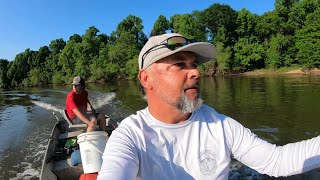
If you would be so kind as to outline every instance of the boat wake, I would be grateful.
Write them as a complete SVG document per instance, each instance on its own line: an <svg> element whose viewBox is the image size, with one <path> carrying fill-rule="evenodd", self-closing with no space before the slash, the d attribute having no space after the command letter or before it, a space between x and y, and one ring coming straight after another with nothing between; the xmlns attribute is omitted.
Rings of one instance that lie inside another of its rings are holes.
<svg viewBox="0 0 320 180"><path fill-rule="evenodd" d="M98 109L106 105L106 104L110 104L114 99L116 97L116 93L112 92L108 93L92 93L91 97L90 98L89 97L90 101L95 109Z"/></svg>
<svg viewBox="0 0 320 180"><path fill-rule="evenodd" d="M116 93L112 92L108 93L91 93L93 94L89 97L90 101L95 109L98 109L106 105L106 104L110 104L114 99L116 97ZM60 108L48 103L44 103L46 102L32 100L31 103L35 104L36 105L45 109L55 111L61 113L64 111L64 107Z"/></svg>
<svg viewBox="0 0 320 180"><path fill-rule="evenodd" d="M63 113L63 109L58 108L50 104L44 102L38 101L31 101L32 103L36 105L45 109L50 110L56 111L61 113L62 111Z"/></svg>

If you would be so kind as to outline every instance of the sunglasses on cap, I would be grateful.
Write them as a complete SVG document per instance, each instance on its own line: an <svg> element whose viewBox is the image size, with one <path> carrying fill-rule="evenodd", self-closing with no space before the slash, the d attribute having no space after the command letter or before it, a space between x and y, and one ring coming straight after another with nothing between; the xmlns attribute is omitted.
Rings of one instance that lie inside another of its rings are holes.
<svg viewBox="0 0 320 180"><path fill-rule="evenodd" d="M196 40L192 40L185 38L181 36L174 36L165 40L159 44L156 45L147 50L142 56L141 69L143 69L143 66L145 58L151 51L160 46L164 46L172 51L184 46L185 46L189 44L197 42Z"/></svg>

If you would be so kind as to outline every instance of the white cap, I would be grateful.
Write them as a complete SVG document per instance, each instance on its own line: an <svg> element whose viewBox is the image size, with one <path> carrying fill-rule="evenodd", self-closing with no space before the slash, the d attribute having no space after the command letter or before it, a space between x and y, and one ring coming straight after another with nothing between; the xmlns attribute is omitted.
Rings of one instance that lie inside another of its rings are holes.
<svg viewBox="0 0 320 180"><path fill-rule="evenodd" d="M194 52L197 56L198 65L209 61L215 57L216 57L217 53L216 49L213 44L206 42L195 42L181 47L174 50L170 50L165 46L160 46L149 52L145 55L144 54L148 51L153 47L160 44L166 40L171 37L178 36L184 37L182 35L175 33L169 33L151 37L149 39L140 52L138 61L139 63L139 69L143 69L148 67L155 62L161 59L169 56L178 52L185 51ZM144 58L143 67L141 67L142 62L143 54Z"/></svg>

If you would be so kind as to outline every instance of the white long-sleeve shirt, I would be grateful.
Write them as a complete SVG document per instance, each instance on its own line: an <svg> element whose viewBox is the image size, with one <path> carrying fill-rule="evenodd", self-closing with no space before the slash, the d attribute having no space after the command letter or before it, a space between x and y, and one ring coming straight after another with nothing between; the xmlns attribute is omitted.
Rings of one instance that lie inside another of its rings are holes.
<svg viewBox="0 0 320 180"><path fill-rule="evenodd" d="M138 111L136 115L132 115L122 121L120 126L114 131L108 141L103 156L103 163L97 179L127 180L130 179L154 179L152 180L177 179L183 180L190 179L227 179L228 177L231 155L244 164L261 173L273 176L288 176L304 172L320 166L320 136L309 140L288 144L284 146L277 146L269 143L259 138L248 129L244 127L239 123L231 118L218 113L213 109L206 105L202 105L199 109L195 111L187 121L179 124L166 124L156 119L149 113L148 108Z"/></svg>

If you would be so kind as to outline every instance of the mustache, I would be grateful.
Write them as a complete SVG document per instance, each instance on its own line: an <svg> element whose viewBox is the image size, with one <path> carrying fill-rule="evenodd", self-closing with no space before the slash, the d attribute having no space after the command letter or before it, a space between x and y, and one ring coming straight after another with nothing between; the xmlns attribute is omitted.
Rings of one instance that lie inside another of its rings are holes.
<svg viewBox="0 0 320 180"><path fill-rule="evenodd" d="M200 85L200 83L198 82L194 82L194 83L184 86L184 90L193 89L199 89Z"/></svg>

